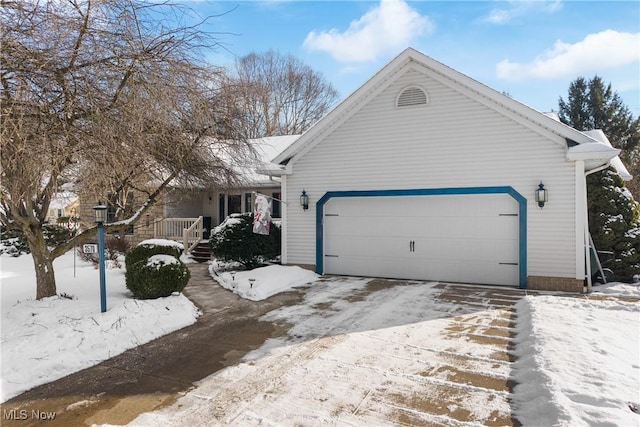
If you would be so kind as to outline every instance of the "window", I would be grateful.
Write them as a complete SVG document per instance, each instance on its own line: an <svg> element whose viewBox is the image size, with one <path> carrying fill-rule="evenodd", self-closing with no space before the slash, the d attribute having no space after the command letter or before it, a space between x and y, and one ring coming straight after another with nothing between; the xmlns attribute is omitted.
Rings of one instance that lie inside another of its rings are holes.
<svg viewBox="0 0 640 427"><path fill-rule="evenodd" d="M281 193L279 192L276 192L272 193L272 218L281 218L281 203L280 205Z"/></svg>
<svg viewBox="0 0 640 427"><path fill-rule="evenodd" d="M428 104L428 98L426 92L422 88L415 86L409 86L401 91L397 98L396 103L396 107L406 107L424 105Z"/></svg>
<svg viewBox="0 0 640 427"><path fill-rule="evenodd" d="M241 207L242 200L242 196L240 195L229 195L228 198L228 214L237 213L242 213L242 205Z"/></svg>

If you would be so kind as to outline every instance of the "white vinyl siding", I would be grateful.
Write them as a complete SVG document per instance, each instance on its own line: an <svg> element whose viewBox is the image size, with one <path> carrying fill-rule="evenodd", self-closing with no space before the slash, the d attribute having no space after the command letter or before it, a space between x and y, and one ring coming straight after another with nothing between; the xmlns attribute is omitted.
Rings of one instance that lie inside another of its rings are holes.
<svg viewBox="0 0 640 427"><path fill-rule="evenodd" d="M561 137L552 140L410 67L390 85L368 101L310 150L294 160L293 175L286 178L288 203L286 245L288 263L315 264L315 202L328 191L504 186L511 186L528 200L528 276L574 277L576 272L575 247L575 203L574 164L565 160L566 147ZM429 104L424 108L396 108L395 103L400 90L413 85L424 88L429 95ZM534 192L541 180L549 191L549 201L542 210L533 202ZM297 201L303 187L310 196L310 209L304 212Z"/></svg>

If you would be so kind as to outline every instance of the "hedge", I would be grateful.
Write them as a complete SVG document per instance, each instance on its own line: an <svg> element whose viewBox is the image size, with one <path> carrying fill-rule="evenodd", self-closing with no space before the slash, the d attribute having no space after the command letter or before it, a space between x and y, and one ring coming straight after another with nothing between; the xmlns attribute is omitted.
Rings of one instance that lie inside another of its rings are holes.
<svg viewBox="0 0 640 427"><path fill-rule="evenodd" d="M170 296L173 292L181 292L187 284L190 278L190 272L184 263L172 255L162 254L155 254L146 259L140 260L127 267L126 276L126 285L136 298L143 299L151 299Z"/></svg>

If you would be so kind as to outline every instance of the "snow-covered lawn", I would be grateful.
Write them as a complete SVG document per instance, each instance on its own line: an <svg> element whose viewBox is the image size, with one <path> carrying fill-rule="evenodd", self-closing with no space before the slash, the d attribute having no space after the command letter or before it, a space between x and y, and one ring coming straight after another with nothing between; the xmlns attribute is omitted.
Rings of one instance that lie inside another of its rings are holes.
<svg viewBox="0 0 640 427"><path fill-rule="evenodd" d="M52 381L93 365L160 336L194 323L199 315L197 308L182 294L154 300L134 300L125 285L124 269L106 269L106 288L107 312L101 313L99 285L99 272L94 266L75 257L74 268L74 253L71 251L54 261L58 296L44 299L39 301L35 300L36 284L32 258L29 254L15 257L0 255L1 359L1 398L2 402L31 388Z"/></svg>
<svg viewBox="0 0 640 427"><path fill-rule="evenodd" d="M495 414L515 415L525 426L552 425L575 426L605 425L640 426L640 415L629 409L640 404L640 291L637 285L616 284L600 288L587 297L545 294L525 296L510 309L517 296L504 306L495 302L491 288L470 287L469 296L477 295L467 310L443 297L447 290L435 283L412 282L369 289L370 278L317 278L310 272L289 267L274 266L249 272L223 273L218 278L226 288L254 301L313 280L300 303L268 313L264 319L292 325L286 337L268 340L262 347L248 354L242 363L207 377L170 407L140 416L131 425L192 425L387 425L398 419L453 425L478 425L483 423L460 424L448 415L463 411L468 419L488 420ZM183 295L151 301L134 301L125 287L123 270L107 270L108 312L100 314L98 271L77 259L75 278L72 252L55 262L59 292L69 295L34 302L35 284L31 256L1 257L2 401L25 390L86 367L153 338L195 322L198 311ZM497 333L493 340L500 343L500 334L514 330L516 362L496 357L498 346L478 340L487 332ZM425 406L452 390L461 393L457 402L444 408L430 408L432 415L408 412L408 408ZM468 385L455 385L451 378L468 376ZM518 383L512 390L504 385L509 379ZM492 387L481 385L485 379L496 383Z"/></svg>
<svg viewBox="0 0 640 427"><path fill-rule="evenodd" d="M518 303L518 331L515 354L514 378L519 385L514 388L518 419L525 425L600 426L608 425L625 426L640 426L640 413L630 409L640 407L640 306L637 300L623 300L616 298L602 298L594 295L587 299L581 299L552 296L527 297ZM638 286L624 285L603 286L601 292L607 294L640 296Z"/></svg>

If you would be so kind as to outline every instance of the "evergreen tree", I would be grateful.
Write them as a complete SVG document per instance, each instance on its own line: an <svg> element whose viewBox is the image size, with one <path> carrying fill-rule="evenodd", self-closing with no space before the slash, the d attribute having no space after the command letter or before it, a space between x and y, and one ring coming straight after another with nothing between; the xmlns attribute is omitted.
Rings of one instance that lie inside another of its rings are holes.
<svg viewBox="0 0 640 427"><path fill-rule="evenodd" d="M606 266L613 270L618 280L631 282L640 272L640 205L634 201L634 195L638 197L638 176L640 172L640 118L635 118L621 100L617 93L599 77L596 76L590 80L580 77L570 84L566 103L560 96L559 103L559 116L561 121L579 130L601 129L607 136L613 146L622 150L621 157L631 174L635 176L627 189L624 182L612 168L590 175L587 180L589 223L594 245L598 250L611 252L613 256Z"/></svg>
<svg viewBox="0 0 640 427"><path fill-rule="evenodd" d="M624 183L618 174L611 167L601 172L590 175L587 179L587 184L589 191L588 203L590 230L596 250L612 252L612 256L601 256L601 261L614 272L617 281L632 282L635 276L640 274L640 204L634 201L629 191L624 187Z"/></svg>
<svg viewBox="0 0 640 427"><path fill-rule="evenodd" d="M254 269L267 262L278 258L281 254L281 231L279 226L271 222L269 236L253 233L253 213L247 213L243 214L233 214L225 219L223 223L216 227L209 241L210 248L215 257L222 261L238 262L248 269Z"/></svg>
<svg viewBox="0 0 640 427"><path fill-rule="evenodd" d="M612 90L611 84L606 85L600 77L595 76L588 81L583 77L578 78L570 84L568 93L567 102L560 96L558 114L561 121L579 130L586 130L601 129L606 135L614 147L622 150L621 158L634 178L627 186L636 200L640 198L640 117L635 118L616 92Z"/></svg>

